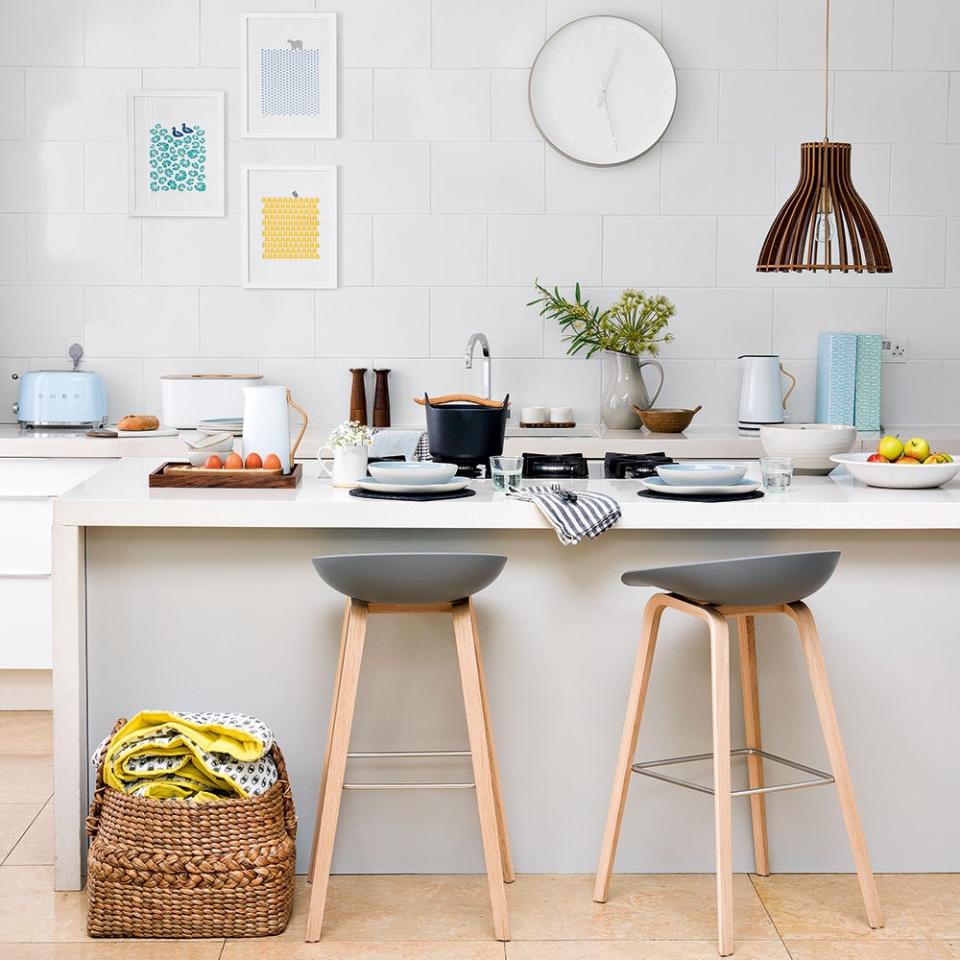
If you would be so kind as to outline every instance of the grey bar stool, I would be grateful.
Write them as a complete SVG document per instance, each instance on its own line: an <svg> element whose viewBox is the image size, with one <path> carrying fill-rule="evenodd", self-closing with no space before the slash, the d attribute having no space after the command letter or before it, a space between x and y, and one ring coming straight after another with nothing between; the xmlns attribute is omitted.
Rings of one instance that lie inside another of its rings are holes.
<svg viewBox="0 0 960 960"><path fill-rule="evenodd" d="M509 941L508 916L504 883L512 882L514 877L482 664L473 595L491 584L500 574L507 560L502 556L452 553L401 553L328 556L313 559L314 568L324 581L348 598L343 622L326 749L319 794L310 873L311 889L306 942L320 940L342 792L346 789L476 788L482 839L496 940ZM412 751L381 753L349 753L349 743L368 615L372 613L452 613L468 731L469 751ZM433 758L465 756L471 756L475 783L412 783L370 784L345 782L347 759L364 757Z"/></svg>
<svg viewBox="0 0 960 960"><path fill-rule="evenodd" d="M870 927L881 928L884 922L836 716L815 621L803 599L818 590L832 577L840 552L815 552L736 559L634 571L623 574L622 582L629 586L653 586L669 592L655 594L646 605L593 898L602 904L607 898L631 772L697 790L714 796L719 952L722 956L733 954L731 797L750 797L756 873L769 875L765 805L765 793L835 782ZM713 753L638 763L633 762L661 617L668 608L705 620L710 630ZM755 615L784 614L796 622L833 775L762 750L761 740L755 641ZM728 616L737 618L745 719L746 747L731 751L730 733ZM667 775L657 768L705 759L713 760L713 788ZM763 759L811 775L799 781L770 787L764 785ZM750 789L731 791L731 756L746 756Z"/></svg>

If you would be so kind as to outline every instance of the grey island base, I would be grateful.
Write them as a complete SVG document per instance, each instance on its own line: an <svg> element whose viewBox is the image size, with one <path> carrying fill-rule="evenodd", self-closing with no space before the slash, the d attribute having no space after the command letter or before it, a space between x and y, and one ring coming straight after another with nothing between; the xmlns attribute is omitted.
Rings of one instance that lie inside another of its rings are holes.
<svg viewBox="0 0 960 960"><path fill-rule="evenodd" d="M595 542L563 548L532 504L505 500L482 484L469 500L420 504L356 500L309 475L296 492L147 491L145 477L158 460L126 458L56 501L54 538L56 887L76 890L82 882L82 824L89 794L89 752L118 718L149 707L246 711L273 725L288 761L301 823L298 870L306 871L344 601L316 577L310 558L323 554L428 550L503 554L509 559L500 578L475 597L516 871L592 873L596 868L643 607L653 588L623 586L621 573L641 567L769 553L839 549L843 555L830 583L808 601L817 619L867 840L876 871L957 871L960 867L960 830L955 812L960 701L955 694L960 665L954 598L960 559L960 486L918 492L870 490L844 478L799 478L788 496L731 504L666 504L639 499L636 481L584 481L621 499L622 523ZM452 632L446 618L381 616L370 624L351 751L463 750L468 742ZM353 791L344 798L333 866L334 872L481 872L484 864L472 792L415 790L396 793ZM708 639L702 625L668 612L663 621L636 760L710 752L711 722ZM619 872L713 872L712 807L704 795L637 777L631 787L616 866ZM757 650L765 748L822 769L828 765L794 627L781 616L757 622ZM852 864L833 787L771 796L768 805L770 864L774 872L851 871ZM364 781L454 779L459 773L428 758L398 770L386 760L356 760ZM750 808L734 803L734 869L752 870ZM743 745L743 716L734 690L731 741ZM746 786L746 766L735 766L733 788ZM684 773L709 783L709 763ZM892 776L894 763L907 765L906 776Z"/></svg>

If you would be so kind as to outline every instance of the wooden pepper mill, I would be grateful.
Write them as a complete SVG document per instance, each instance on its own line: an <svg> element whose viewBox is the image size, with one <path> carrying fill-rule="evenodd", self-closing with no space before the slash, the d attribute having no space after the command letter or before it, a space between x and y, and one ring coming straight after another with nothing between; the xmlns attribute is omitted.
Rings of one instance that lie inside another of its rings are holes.
<svg viewBox="0 0 960 960"><path fill-rule="evenodd" d="M364 377L367 368L350 368L352 378L350 404L350 420L355 421L362 425L367 425L367 408Z"/></svg>
<svg viewBox="0 0 960 960"><path fill-rule="evenodd" d="M374 369L375 377L375 389L373 411L373 427L389 427L391 423L390 401L388 381L389 369Z"/></svg>

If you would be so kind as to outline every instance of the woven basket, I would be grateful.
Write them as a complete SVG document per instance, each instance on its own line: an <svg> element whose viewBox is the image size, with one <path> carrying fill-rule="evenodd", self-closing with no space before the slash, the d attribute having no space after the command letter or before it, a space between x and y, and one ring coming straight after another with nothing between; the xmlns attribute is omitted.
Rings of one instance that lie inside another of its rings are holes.
<svg viewBox="0 0 960 960"><path fill-rule="evenodd" d="M294 892L296 818L286 766L276 743L270 751L279 771L279 780L261 796L203 803L133 797L104 785L102 759L97 771L96 788L85 828L92 839L88 854L88 932L91 937L184 938L259 937L281 933L290 919ZM119 720L114 735L125 721Z"/></svg>

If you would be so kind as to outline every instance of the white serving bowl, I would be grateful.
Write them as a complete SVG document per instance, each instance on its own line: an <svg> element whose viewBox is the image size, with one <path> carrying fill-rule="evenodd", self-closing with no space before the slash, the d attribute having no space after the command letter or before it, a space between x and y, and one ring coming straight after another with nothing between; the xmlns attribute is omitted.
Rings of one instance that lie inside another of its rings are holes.
<svg viewBox="0 0 960 960"><path fill-rule="evenodd" d="M857 431L854 426L810 423L806 424L789 424L760 427L759 436L761 446L767 456L793 458L795 471L813 474L827 474L834 468L831 457L852 451L857 441Z"/></svg>
<svg viewBox="0 0 960 960"><path fill-rule="evenodd" d="M861 452L830 457L834 463L843 465L856 479L870 486L895 489L925 489L938 487L951 481L960 473L960 455L952 454L955 462L943 464L929 464L907 465L892 463L866 462L871 453Z"/></svg>
<svg viewBox="0 0 960 960"><path fill-rule="evenodd" d="M739 482L744 476L747 469L746 465L715 463L676 463L659 465L656 468L659 477L666 483L673 486L728 486Z"/></svg>
<svg viewBox="0 0 960 960"><path fill-rule="evenodd" d="M457 465L451 463L399 461L386 461L369 464L368 469L371 476L380 483L395 484L441 484L450 481L457 473Z"/></svg>
<svg viewBox="0 0 960 960"><path fill-rule="evenodd" d="M187 456L191 465L197 467L203 467L209 457L216 454L223 462L232 450L232 446L225 449L201 450L203 451L192 450L188 450Z"/></svg>

